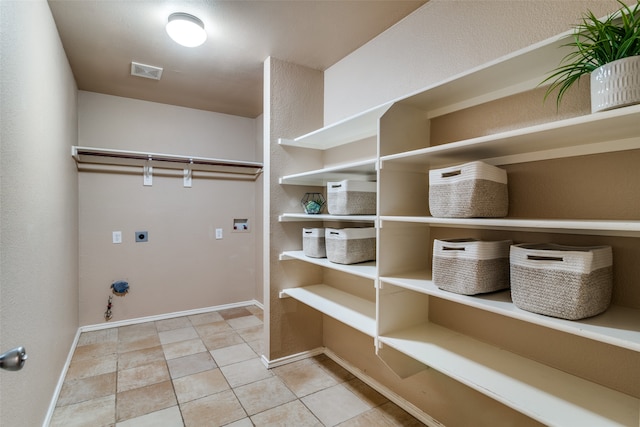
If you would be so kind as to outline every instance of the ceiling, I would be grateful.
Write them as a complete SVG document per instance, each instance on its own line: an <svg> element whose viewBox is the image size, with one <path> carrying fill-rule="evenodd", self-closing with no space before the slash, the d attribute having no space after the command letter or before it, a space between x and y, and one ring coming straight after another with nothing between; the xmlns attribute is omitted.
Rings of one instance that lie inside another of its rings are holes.
<svg viewBox="0 0 640 427"><path fill-rule="evenodd" d="M237 0L164 1L159 0L48 0L50 7L79 89L89 91L254 118L262 113L263 62L269 56L323 71L421 6L427 1L393 0L297 0L286 1L264 0L255 1ZM170 39L163 28L172 12L185 12L196 16L204 22L208 37L204 44L195 48L184 48ZM132 61L164 68L159 81L130 75Z"/></svg>

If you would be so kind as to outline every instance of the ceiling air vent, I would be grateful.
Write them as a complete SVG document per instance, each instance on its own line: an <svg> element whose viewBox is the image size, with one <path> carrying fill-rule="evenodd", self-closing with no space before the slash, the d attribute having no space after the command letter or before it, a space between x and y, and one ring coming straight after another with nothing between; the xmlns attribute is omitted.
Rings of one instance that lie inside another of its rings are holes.
<svg viewBox="0 0 640 427"><path fill-rule="evenodd" d="M131 62L131 75L146 78L157 80L160 80L163 70L163 68L143 64L135 62Z"/></svg>

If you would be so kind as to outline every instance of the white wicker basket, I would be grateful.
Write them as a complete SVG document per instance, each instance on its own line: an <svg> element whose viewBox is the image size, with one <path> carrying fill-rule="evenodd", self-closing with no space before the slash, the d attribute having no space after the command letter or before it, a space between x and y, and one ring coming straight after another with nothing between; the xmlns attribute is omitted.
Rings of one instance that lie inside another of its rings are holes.
<svg viewBox="0 0 640 427"><path fill-rule="evenodd" d="M429 207L432 217L505 217L508 212L508 202L507 175L505 170L496 167L482 162L478 161L441 169L429 170Z"/></svg>
<svg viewBox="0 0 640 427"><path fill-rule="evenodd" d="M327 259L332 262L342 264L353 264L368 261L376 260L376 233L375 228L371 227L365 228L351 228L339 229L325 228L325 238Z"/></svg>
<svg viewBox="0 0 640 427"><path fill-rule="evenodd" d="M575 320L593 316L605 311L610 304L612 289L612 250L610 246L576 247L551 244L522 244L511 246L510 253L511 275L511 288L513 303L520 309L564 319Z"/></svg>
<svg viewBox="0 0 640 427"><path fill-rule="evenodd" d="M376 182L351 180L345 180L337 182L327 182L327 208L329 213L335 215L371 215L376 214Z"/></svg>
<svg viewBox="0 0 640 427"><path fill-rule="evenodd" d="M509 249L512 242L508 240L498 241L482 241L471 239L436 240L434 242L432 269L432 278L435 285L444 290L465 295L471 295L496 291L509 288Z"/></svg>
<svg viewBox="0 0 640 427"><path fill-rule="evenodd" d="M303 238L303 252L306 256L316 258L326 258L325 232L325 228L303 228L302 232Z"/></svg>

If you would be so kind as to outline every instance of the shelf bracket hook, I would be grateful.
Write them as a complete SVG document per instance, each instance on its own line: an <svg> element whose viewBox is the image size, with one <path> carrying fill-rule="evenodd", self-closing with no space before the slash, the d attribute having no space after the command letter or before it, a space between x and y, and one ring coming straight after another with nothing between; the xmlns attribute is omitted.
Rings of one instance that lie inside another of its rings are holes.
<svg viewBox="0 0 640 427"><path fill-rule="evenodd" d="M152 186L153 178L153 167L151 164L152 158L150 154L147 161L143 167L144 172L143 173L143 185L146 186Z"/></svg>
<svg viewBox="0 0 640 427"><path fill-rule="evenodd" d="M193 159L190 159L189 164L189 166L184 169L183 180L183 184L185 188L191 188L192 186L192 173L193 173L192 169L193 163Z"/></svg>

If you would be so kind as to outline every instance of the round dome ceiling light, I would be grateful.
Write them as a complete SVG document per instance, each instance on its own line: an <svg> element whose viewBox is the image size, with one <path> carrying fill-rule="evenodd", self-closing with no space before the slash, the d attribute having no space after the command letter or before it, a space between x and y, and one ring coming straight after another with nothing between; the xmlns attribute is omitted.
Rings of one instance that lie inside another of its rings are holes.
<svg viewBox="0 0 640 427"><path fill-rule="evenodd" d="M177 43L186 47L196 47L204 43L207 37L207 33L204 29L204 24L199 18L186 13L179 12L171 14L168 18L168 22L166 26L166 30L169 36Z"/></svg>

